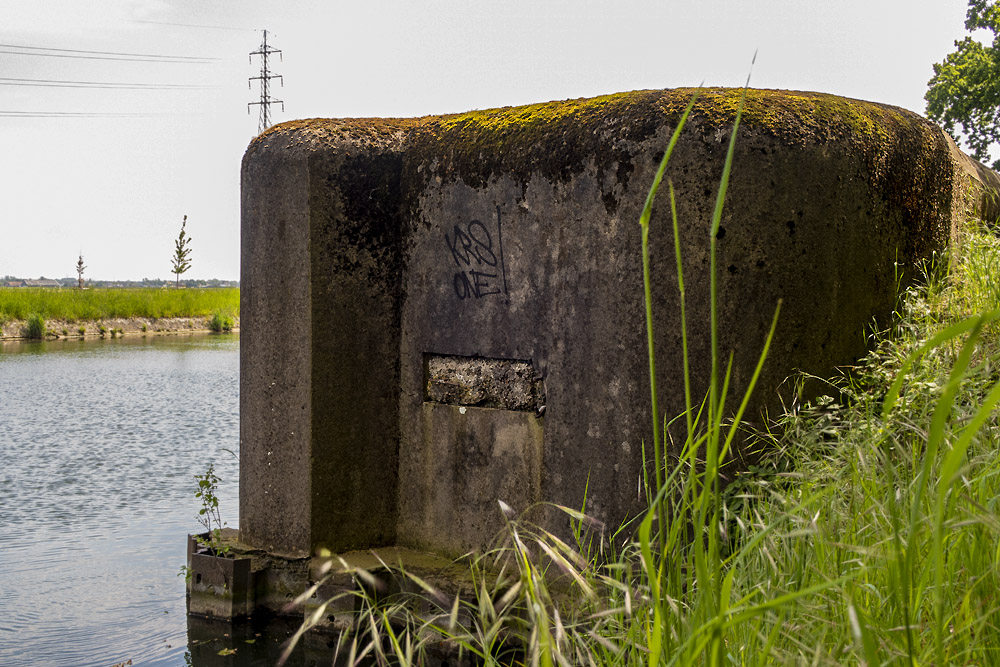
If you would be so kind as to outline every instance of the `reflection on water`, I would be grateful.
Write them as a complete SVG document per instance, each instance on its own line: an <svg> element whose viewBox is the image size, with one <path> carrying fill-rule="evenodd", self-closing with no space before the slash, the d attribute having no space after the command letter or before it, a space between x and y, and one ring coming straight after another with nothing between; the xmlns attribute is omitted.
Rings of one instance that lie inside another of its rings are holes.
<svg viewBox="0 0 1000 667"><path fill-rule="evenodd" d="M232 623L190 616L188 620L188 643L190 664L196 667L272 667L276 665L283 651L285 641L298 630L299 624L291 619L274 618L267 621L256 619ZM286 663L286 667L312 667L332 664L332 651L326 642L310 637L300 641Z"/></svg>
<svg viewBox="0 0 1000 667"><path fill-rule="evenodd" d="M185 557L185 534L198 530L194 475L213 463L223 481L218 494L224 519L237 526L238 461L229 450L238 451L239 340L237 335L129 337L107 340L0 343L0 619L0 664L7 666L62 665L107 667L131 659L134 665L189 665L183 579L177 576Z"/></svg>

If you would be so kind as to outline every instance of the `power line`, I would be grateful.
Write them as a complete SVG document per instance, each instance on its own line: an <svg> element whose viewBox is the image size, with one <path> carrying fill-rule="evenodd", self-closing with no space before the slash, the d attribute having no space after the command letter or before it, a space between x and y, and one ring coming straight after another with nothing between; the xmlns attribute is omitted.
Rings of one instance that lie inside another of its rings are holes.
<svg viewBox="0 0 1000 667"><path fill-rule="evenodd" d="M173 26L180 27L184 27L209 29L256 32L256 29L225 26L218 26L197 24L179 23L159 21L139 20L133 20L132 22L136 23Z"/></svg>
<svg viewBox="0 0 1000 667"><path fill-rule="evenodd" d="M178 84L161 84L117 82L103 82L37 79L14 78L0 77L0 85L38 87L116 89L159 90L186 89L200 89L217 88L217 86Z"/></svg>
<svg viewBox="0 0 1000 667"><path fill-rule="evenodd" d="M48 47L26 46L22 45L0 44L1 48L14 48L30 50L53 51L72 53L92 54L101 55L128 56L189 60L218 60L218 58L203 57L197 56L180 56L165 54L146 54L123 52L112 52Z"/></svg>
<svg viewBox="0 0 1000 667"><path fill-rule="evenodd" d="M258 135L270 127L270 105L280 103L284 112L284 104L282 100L273 99L270 95L270 80L275 78L280 79L283 88L283 76L271 74L269 68L269 55L276 53L281 54L281 50L273 49L267 45L267 30L264 30L262 44L258 51L250 53L250 63L254 55L261 55L261 67L259 76L249 78L248 83L254 80L260 80L260 101L248 103L248 114L252 105L259 105Z"/></svg>
<svg viewBox="0 0 1000 667"><path fill-rule="evenodd" d="M17 51L13 51L0 49L0 53L25 56L52 57L60 58L117 61L180 64L211 64L211 60L194 61L163 59L149 58L137 58L76 55L49 53L28 53Z"/></svg>
<svg viewBox="0 0 1000 667"><path fill-rule="evenodd" d="M164 62L202 64L220 60L220 58L191 56L180 56L160 54L147 54L97 51L30 46L7 44L0 44L0 53L29 56L109 60L114 60L148 62ZM19 51L12 51L7 49L19 49Z"/></svg>
<svg viewBox="0 0 1000 667"><path fill-rule="evenodd" d="M136 118L190 116L202 116L207 114L199 113L149 113L137 112L133 113L113 112L66 112L44 111L8 111L0 110L0 117L33 118Z"/></svg>

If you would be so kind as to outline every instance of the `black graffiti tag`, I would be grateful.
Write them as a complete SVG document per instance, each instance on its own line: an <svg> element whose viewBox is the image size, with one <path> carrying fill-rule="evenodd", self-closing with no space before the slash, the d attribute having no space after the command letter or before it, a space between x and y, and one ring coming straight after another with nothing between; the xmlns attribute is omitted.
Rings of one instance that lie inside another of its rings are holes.
<svg viewBox="0 0 1000 667"><path fill-rule="evenodd" d="M480 298L493 294L500 294L499 286L494 282L497 277L496 273L489 273L472 270L465 272L459 272L454 275L454 286L456 294L460 299L465 299L471 297Z"/></svg>
<svg viewBox="0 0 1000 667"><path fill-rule="evenodd" d="M494 249L494 242L489 230L481 221L473 220L464 225L454 224L451 234L444 233L446 244L456 265L460 270L454 274L453 281L454 290L459 299L480 298L506 291L506 278L503 265L502 240L500 233L499 206L497 212L497 227L499 258Z"/></svg>
<svg viewBox="0 0 1000 667"><path fill-rule="evenodd" d="M497 258L492 249L492 239L486 227L479 220L473 220L467 224L464 231L459 224L454 226L452 238L446 233L445 238L457 266L462 269L472 265L473 259L478 267L484 264L494 268L497 263Z"/></svg>

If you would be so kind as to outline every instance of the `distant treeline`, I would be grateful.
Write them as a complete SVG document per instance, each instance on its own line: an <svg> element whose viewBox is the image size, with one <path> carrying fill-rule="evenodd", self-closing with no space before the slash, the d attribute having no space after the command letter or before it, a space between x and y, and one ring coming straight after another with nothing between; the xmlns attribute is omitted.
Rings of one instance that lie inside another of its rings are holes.
<svg viewBox="0 0 1000 667"><path fill-rule="evenodd" d="M27 320L30 315L36 314L48 320L82 321L118 318L155 318L208 317L218 313L238 318L240 313L239 288L221 288L157 289L122 288L67 289L20 287L0 287L0 320Z"/></svg>
<svg viewBox="0 0 1000 667"><path fill-rule="evenodd" d="M97 280L85 279L84 283L85 287L100 288L150 288L175 287L174 279L146 279L138 280ZM48 279L43 276L36 278L24 278L7 275L0 279L0 287L11 286L28 281L41 281L57 283L61 287L78 287L78 280L74 278L68 278ZM198 279L180 280L180 286L190 288L216 288L239 287L239 280L223 280L222 279Z"/></svg>

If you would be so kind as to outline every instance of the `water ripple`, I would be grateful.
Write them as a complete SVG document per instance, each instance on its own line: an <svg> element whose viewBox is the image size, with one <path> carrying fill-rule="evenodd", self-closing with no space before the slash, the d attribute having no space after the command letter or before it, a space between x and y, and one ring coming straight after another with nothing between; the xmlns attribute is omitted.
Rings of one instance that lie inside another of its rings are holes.
<svg viewBox="0 0 1000 667"><path fill-rule="evenodd" d="M34 665L109 665L130 659L136 664L183 665L186 631L182 579L176 576L184 560L184 535L197 529L193 476L214 462L223 483L219 494L225 520L237 526L238 462L224 449L238 450L238 337L136 337L88 343L0 344L0 460L4 461L0 490L0 662L11 667Z"/></svg>

